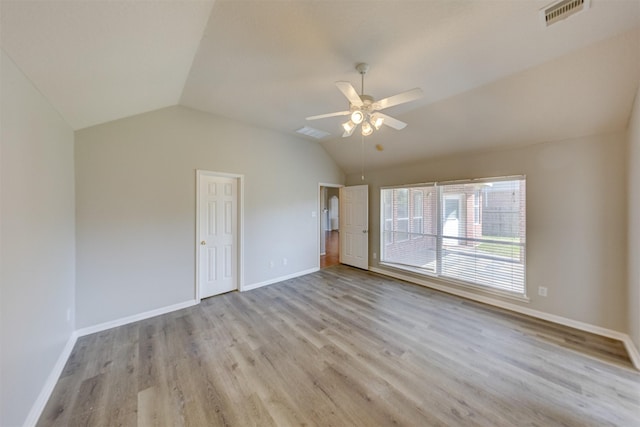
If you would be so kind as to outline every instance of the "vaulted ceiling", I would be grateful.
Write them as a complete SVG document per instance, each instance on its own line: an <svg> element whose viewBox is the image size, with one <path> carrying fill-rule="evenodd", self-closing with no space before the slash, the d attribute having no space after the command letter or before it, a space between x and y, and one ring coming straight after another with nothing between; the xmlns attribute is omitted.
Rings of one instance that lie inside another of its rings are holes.
<svg viewBox="0 0 640 427"><path fill-rule="evenodd" d="M591 8L546 28L538 14L549 0L314 1L308 0L274 1L195 0L107 1L1 1L1 47L75 130L148 111L178 104L290 134L305 124L332 134L320 142L346 173L359 170L362 152L360 135L341 138L340 118L306 122L307 116L348 109L348 103L333 83L345 79L359 88L360 76L355 69L356 62L367 62L372 66L365 79L365 92L379 99L419 86L426 95L418 101L384 110L409 124L402 132L385 127L364 140L368 169L379 168L424 158L624 130L640 79L640 0L591 0Z"/></svg>

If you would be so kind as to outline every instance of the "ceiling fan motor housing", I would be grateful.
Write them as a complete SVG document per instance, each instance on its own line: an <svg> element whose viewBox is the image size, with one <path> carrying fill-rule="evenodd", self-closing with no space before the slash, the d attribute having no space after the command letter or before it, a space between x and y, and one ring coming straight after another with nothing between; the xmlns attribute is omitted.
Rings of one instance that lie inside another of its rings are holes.
<svg viewBox="0 0 640 427"><path fill-rule="evenodd" d="M356 65L356 69L359 73L364 75L365 74L369 71L370 66L366 63L360 63Z"/></svg>
<svg viewBox="0 0 640 427"><path fill-rule="evenodd" d="M372 96L368 95L359 95L362 101L363 106L356 106L350 103L350 111L354 111L359 110L369 112L373 110L374 99Z"/></svg>

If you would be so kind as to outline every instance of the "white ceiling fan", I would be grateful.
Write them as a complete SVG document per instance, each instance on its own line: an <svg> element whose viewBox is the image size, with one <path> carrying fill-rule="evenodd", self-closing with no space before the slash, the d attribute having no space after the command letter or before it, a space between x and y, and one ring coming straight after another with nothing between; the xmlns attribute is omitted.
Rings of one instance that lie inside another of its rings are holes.
<svg viewBox="0 0 640 427"><path fill-rule="evenodd" d="M410 102L422 97L423 92L419 87L399 94L376 101L369 95L364 94L364 77L369 69L369 65L365 63L358 63L356 69L361 75L361 95L357 92L350 82L339 81L335 83L337 87L350 102L349 110L307 117L306 120L315 120L325 118L350 115L350 120L342 124L344 130L343 137L350 137L358 125L361 124L362 135L367 136L372 134L374 130L378 130L383 124L398 130L403 129L408 124L380 112L381 110L404 103Z"/></svg>

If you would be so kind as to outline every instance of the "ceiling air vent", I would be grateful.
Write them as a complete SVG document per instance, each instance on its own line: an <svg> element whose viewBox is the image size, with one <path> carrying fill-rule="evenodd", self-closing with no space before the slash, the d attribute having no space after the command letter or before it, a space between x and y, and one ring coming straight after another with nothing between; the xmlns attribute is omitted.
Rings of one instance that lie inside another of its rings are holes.
<svg viewBox="0 0 640 427"><path fill-rule="evenodd" d="M546 7L540 11L540 16L545 26L549 26L573 15L589 8L591 0L561 0Z"/></svg>
<svg viewBox="0 0 640 427"><path fill-rule="evenodd" d="M316 139L321 139L325 138L330 135L330 133L313 128L306 126L296 130L296 132L304 135L312 137Z"/></svg>

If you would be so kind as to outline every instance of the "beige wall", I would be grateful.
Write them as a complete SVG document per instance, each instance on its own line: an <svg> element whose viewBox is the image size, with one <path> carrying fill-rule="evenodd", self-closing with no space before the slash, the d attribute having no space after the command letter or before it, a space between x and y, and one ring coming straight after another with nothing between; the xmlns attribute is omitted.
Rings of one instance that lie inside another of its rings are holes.
<svg viewBox="0 0 640 427"><path fill-rule="evenodd" d="M89 128L76 132L77 250L77 316L79 329L194 299L195 283L195 170L200 169L245 175L244 242L245 287L318 267L319 240L318 184L322 182L343 183L344 176L320 145L314 142L250 126L182 107L173 107Z"/></svg>
<svg viewBox="0 0 640 427"><path fill-rule="evenodd" d="M527 286L530 303L510 302L550 314L622 332L627 331L626 268L626 135L621 133L550 143L545 143L517 149L443 158L367 174L365 183L370 184L370 265L382 268L373 257L373 253L379 253L379 190L381 186L461 179L523 174L527 175ZM347 176L347 185L362 184L359 173ZM538 286L548 286L548 297L544 298L537 295Z"/></svg>
<svg viewBox="0 0 640 427"><path fill-rule="evenodd" d="M21 426L46 382L74 329L74 208L73 131L31 84L4 52L0 50L1 134L0 214L1 218L0 261L0 361L0 426ZM71 317L67 321L67 310Z"/></svg>
<svg viewBox="0 0 640 427"><path fill-rule="evenodd" d="M640 351L640 87L637 92L629 126L629 150L628 157L629 161L628 190L628 223L629 227L628 234L629 241L628 250L629 283L628 287L629 333L636 347Z"/></svg>

